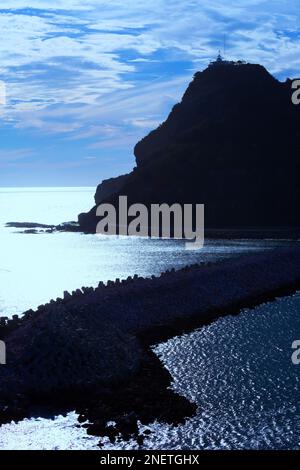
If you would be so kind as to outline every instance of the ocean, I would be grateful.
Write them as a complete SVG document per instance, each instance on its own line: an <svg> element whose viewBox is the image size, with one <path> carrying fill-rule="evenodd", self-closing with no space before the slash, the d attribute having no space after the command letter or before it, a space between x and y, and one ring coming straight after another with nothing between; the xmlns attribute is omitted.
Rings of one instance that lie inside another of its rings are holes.
<svg viewBox="0 0 300 470"><path fill-rule="evenodd" d="M176 338L155 347L155 352L173 376L175 390L197 403L199 412L184 425L176 428L153 423L153 433L145 441L144 448L205 449L228 448L299 448L300 434L299 406L298 402L300 369L291 362L291 342L300 336L300 324L299 319L300 299L298 295L258 307L236 316L223 318L193 333ZM268 249L279 244L273 241L256 241L206 240L204 248L198 251L185 250L184 242L177 240L160 240L132 237L110 237L77 233L23 234L20 229L4 227L7 222L34 222L54 224L77 219L77 214L92 207L94 188L2 188L0 192L0 315L9 317L61 296L65 290L71 291L82 286L96 286L99 282L131 275L152 276L173 267L177 268L197 262L216 261L243 253ZM77 428L77 417L71 409L69 414L52 419L38 418L27 419L17 424L13 423L0 427L0 449L96 449L99 438L88 436L83 428ZM134 448L134 443L120 443L117 448ZM116 448L106 441L104 448Z"/></svg>
<svg viewBox="0 0 300 470"><path fill-rule="evenodd" d="M6 222L35 222L47 224L56 224L77 219L79 213L90 209L93 204L94 188L14 188L12 189L0 189L0 239L1 247L0 270L0 315L10 317L14 314L19 314L31 308L35 309L39 305L61 296L65 290L71 291L84 286L97 286L100 281L122 279L135 274L146 276L155 275L173 267L178 268L191 263L220 259L245 252L267 249L271 243L256 241L229 241L222 240L206 241L204 249L197 251L186 250L184 242L180 240L164 240L133 237L115 237L100 235L88 235L76 233L61 233L25 234L19 229L5 227Z"/></svg>

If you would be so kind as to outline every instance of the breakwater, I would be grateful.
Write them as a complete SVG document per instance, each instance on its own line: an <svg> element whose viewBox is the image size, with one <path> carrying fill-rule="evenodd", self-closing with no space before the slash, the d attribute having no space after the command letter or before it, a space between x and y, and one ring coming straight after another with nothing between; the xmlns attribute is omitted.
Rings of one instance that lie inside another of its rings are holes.
<svg viewBox="0 0 300 470"><path fill-rule="evenodd" d="M94 422L92 432L107 433L103 416L108 420L113 416L118 423L118 417L124 416L124 408L128 416L135 409L134 422L142 417L144 422L156 418L161 412L154 404L156 394L161 394L165 399L162 404L171 402L170 395L163 394L171 380L165 371L160 373L148 346L154 341L158 341L209 322L221 315L235 313L241 308L269 300L278 295L284 295L300 288L300 251L295 244L295 248L282 248L258 254L247 255L213 264L189 266L178 271L172 270L152 279L135 276L122 281L117 280L99 284L97 288L81 288L71 293L65 292L63 298L53 300L34 311L27 311L21 318L1 319L1 336L6 341L8 364L0 368L0 402L4 404L17 398L19 416L25 413L24 403L35 403L41 399L44 403L57 402L61 398L71 406L72 396L84 419L92 416ZM193 410L183 398L179 404L187 417ZM101 401L100 412L90 411L92 401L98 408ZM174 406L164 418L169 421L174 414ZM85 397L94 395L87 407ZM173 397L178 408L178 398ZM110 431L114 436L119 431Z"/></svg>

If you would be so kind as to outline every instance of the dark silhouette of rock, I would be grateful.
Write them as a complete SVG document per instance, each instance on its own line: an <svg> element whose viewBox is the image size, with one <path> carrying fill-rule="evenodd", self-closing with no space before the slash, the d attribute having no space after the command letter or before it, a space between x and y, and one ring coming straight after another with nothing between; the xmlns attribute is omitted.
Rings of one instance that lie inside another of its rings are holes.
<svg viewBox="0 0 300 470"><path fill-rule="evenodd" d="M63 232L77 232L81 231L80 226L79 228L78 222L72 221L64 222L58 225L53 225L43 224L32 222L10 222L6 223L6 227L11 228L26 229L17 233L30 234L37 234L50 233L54 233L58 231Z"/></svg>
<svg viewBox="0 0 300 470"><path fill-rule="evenodd" d="M119 195L127 195L129 204L138 202L148 205L152 203L204 203L206 207L206 228L285 227L299 227L298 208L300 197L300 187L298 183L299 151L300 107L293 105L291 99L292 94L291 81L279 82L261 65L225 61L219 63L215 62L202 72L196 73L179 104L174 106L166 121L137 144L134 150L137 166L132 173L101 183L96 194L96 204L109 201L117 207ZM79 215L79 226L86 232L94 232L98 221L95 207L88 213Z"/></svg>
<svg viewBox="0 0 300 470"><path fill-rule="evenodd" d="M108 198L122 190L123 187L126 183L128 179L129 175L130 174L126 174L118 177L105 180L99 185L98 185L95 196L95 200L96 204L98 204L102 201Z"/></svg>
<svg viewBox="0 0 300 470"><path fill-rule="evenodd" d="M35 229L41 228L44 229L53 229L56 227L53 225L43 224L31 222L8 222L7 224L6 222L6 227L12 228L16 228Z"/></svg>

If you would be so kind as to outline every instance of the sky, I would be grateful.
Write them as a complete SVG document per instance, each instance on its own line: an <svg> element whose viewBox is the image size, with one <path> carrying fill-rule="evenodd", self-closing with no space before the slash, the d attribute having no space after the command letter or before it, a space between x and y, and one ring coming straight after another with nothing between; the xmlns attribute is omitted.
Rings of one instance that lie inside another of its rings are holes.
<svg viewBox="0 0 300 470"><path fill-rule="evenodd" d="M104 179L129 172L135 165L133 150L135 143L166 119L173 105L178 102L195 72L204 69L223 47L223 38L226 37L226 60L242 59L263 65L280 80L300 76L300 0L127 0L0 0L0 187L63 186L95 186Z"/></svg>

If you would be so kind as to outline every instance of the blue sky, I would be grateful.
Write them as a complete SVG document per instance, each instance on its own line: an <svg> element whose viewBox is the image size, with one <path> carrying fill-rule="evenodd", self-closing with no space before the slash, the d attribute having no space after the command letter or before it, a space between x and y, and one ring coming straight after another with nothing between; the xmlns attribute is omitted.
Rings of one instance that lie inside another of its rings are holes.
<svg viewBox="0 0 300 470"><path fill-rule="evenodd" d="M281 80L300 75L300 0L81 0L0 0L0 78L6 85L6 105L0 104L0 186L94 186L103 179L130 171L134 164L133 147L136 142L165 119L173 104L180 99L194 72L203 69L222 47L224 33L227 46L226 59L241 59L262 64Z"/></svg>

